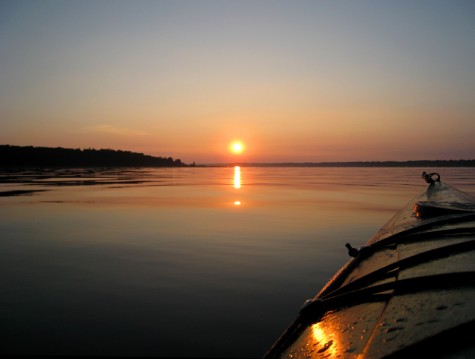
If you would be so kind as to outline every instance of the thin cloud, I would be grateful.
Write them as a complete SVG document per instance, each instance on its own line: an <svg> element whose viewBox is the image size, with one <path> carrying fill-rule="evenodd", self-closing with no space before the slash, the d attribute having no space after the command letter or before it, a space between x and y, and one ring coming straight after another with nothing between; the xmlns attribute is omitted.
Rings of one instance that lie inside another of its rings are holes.
<svg viewBox="0 0 475 359"><path fill-rule="evenodd" d="M104 125L91 126L86 128L86 131L91 132L105 134L109 134L123 136L147 136L148 134L147 132L123 127L119 127L107 124L102 124Z"/></svg>

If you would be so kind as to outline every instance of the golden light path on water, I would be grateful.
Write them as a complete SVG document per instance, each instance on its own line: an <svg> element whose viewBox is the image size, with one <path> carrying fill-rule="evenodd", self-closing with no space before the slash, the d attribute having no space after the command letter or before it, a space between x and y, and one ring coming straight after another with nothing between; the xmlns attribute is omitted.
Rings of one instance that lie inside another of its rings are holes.
<svg viewBox="0 0 475 359"><path fill-rule="evenodd" d="M234 169L234 178L233 185L235 189L240 189L241 187L241 171L240 166L235 166ZM239 200L235 200L233 204L236 206L240 206L241 205L241 201Z"/></svg>
<svg viewBox="0 0 475 359"><path fill-rule="evenodd" d="M238 189L241 188L241 171L240 166L235 166L234 169L234 188Z"/></svg>

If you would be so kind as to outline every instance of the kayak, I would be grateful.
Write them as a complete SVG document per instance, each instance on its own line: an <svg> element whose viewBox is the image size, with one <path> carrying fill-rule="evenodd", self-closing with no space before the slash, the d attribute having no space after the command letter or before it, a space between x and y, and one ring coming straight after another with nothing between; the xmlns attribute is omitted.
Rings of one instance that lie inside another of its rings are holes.
<svg viewBox="0 0 475 359"><path fill-rule="evenodd" d="M381 228L363 247L358 249L346 244L351 259L336 273L314 298L305 302L296 319L266 353L264 358L396 358L414 355L426 357L449 358L475 358L475 274L475 198L442 182L439 174L424 172L422 176L428 184L426 190L412 200Z"/></svg>

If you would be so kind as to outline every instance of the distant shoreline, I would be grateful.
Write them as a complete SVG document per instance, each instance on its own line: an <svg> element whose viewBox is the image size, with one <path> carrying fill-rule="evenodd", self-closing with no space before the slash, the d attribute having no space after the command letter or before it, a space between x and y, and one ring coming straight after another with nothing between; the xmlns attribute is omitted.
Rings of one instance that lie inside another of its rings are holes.
<svg viewBox="0 0 475 359"><path fill-rule="evenodd" d="M55 167L59 168L84 167L182 167L188 166L179 159L174 159L170 157L156 157L139 153L127 151L106 149L79 149L44 147L22 146L0 145L0 167L5 168L12 168L16 167L29 168L33 167L38 168Z"/></svg>
<svg viewBox="0 0 475 359"><path fill-rule="evenodd" d="M265 163L241 163L217 164L212 164L196 165L202 167L227 167L231 166L254 167L332 167L475 167L475 160L413 160L409 161L365 161L343 162L303 162Z"/></svg>
<svg viewBox="0 0 475 359"><path fill-rule="evenodd" d="M46 167L63 167L67 168L76 167L228 167L232 166L253 167L475 167L475 159L443 160L419 160L397 161L357 161L335 162L286 162L264 163L241 162L208 164L185 164L179 159L174 159L170 157L157 157L129 151L105 149L76 149L44 147L0 145L0 168L29 167L41 168Z"/></svg>

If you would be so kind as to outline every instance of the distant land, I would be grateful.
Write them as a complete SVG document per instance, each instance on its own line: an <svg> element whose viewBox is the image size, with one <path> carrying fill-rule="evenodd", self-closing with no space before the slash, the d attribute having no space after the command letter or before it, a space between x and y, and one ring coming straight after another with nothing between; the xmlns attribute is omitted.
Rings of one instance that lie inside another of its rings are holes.
<svg viewBox="0 0 475 359"><path fill-rule="evenodd" d="M366 161L344 162L309 162L299 163L295 162L275 163L237 163L232 165L238 165L244 167L320 167L475 167L475 159L465 160L459 159L461 160L422 160L400 161Z"/></svg>
<svg viewBox="0 0 475 359"><path fill-rule="evenodd" d="M170 157L157 157L129 151L106 149L71 149L59 147L44 147L0 145L0 167L174 167L197 166L194 162L190 165L185 164L179 159L174 159ZM255 163L241 163L201 164L200 167L219 167L239 165L245 167L434 167L475 167L475 159L460 160L422 160L400 161L365 161L343 162L309 162Z"/></svg>
<svg viewBox="0 0 475 359"><path fill-rule="evenodd" d="M128 151L105 149L73 149L44 147L22 146L0 145L0 167L175 167L188 166L179 159L152 156Z"/></svg>

